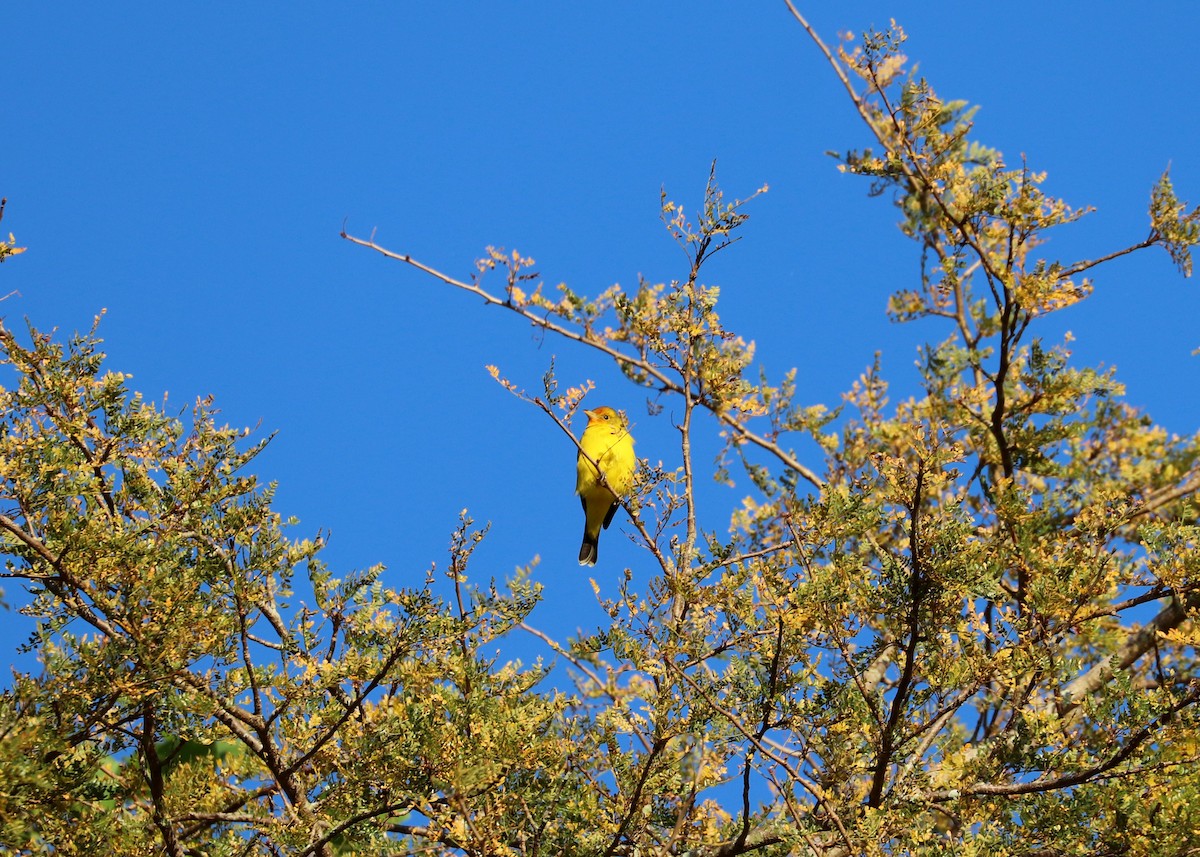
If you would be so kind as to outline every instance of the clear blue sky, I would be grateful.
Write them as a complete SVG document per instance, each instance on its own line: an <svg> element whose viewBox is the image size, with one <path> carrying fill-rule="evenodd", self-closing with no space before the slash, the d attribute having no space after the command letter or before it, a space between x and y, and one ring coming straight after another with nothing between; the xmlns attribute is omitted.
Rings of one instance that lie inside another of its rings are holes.
<svg viewBox="0 0 1200 857"><path fill-rule="evenodd" d="M101 308L110 368L133 374L132 386L156 401L167 391L175 408L212 393L229 423L279 432L256 469L280 484L276 508L301 520L296 536L332 531L327 559L337 572L384 561L391 586L419 585L432 561L442 566L460 508L494 525L472 568L477 579L505 575L538 554L548 599L533 621L559 637L600 620L586 575L575 563L582 517L573 492L573 447L541 413L510 396L483 371L490 362L533 391L554 355L562 382L597 381L592 403L624 407L636 422L639 454L674 466L679 454L668 416L648 417L642 392L621 381L598 356L534 334L516 319L336 237L342 226L461 277L489 243L522 250L550 284L566 281L579 293L685 275L684 261L657 221L660 186L694 210L713 157L723 186L736 197L768 183L738 246L716 258L707 280L722 286L722 320L751 340L772 378L798 365L801 401L834 405L878 350L898 390L911 390L917 345L946 335L935 322L893 326L883 314L887 294L916 280L918 249L898 233L890 204L866 197L866 183L839 175L825 152L870 142L839 84L782 2L261 4L11 3L2 12L0 192L10 200L3 225L30 251L0 268L8 323L84 330ZM908 52L941 95L981 105L975 138L1050 174L1049 191L1099 211L1050 244L1066 260L1095 256L1145 237L1150 186L1169 163L1180 197L1200 203L1200 132L1195 91L1197 3L940 3L828 2L799 4L827 40L897 18L909 33ZM1077 363L1117 365L1131 400L1178 434L1198 429L1200 294L1156 249L1102 269L1094 298L1055 317L1042 333L1074 332ZM604 537L596 577L610 592L624 565L643 561L621 534L621 519ZM706 490L706 524L722 527L741 491ZM0 650L27 630L5 619Z"/></svg>

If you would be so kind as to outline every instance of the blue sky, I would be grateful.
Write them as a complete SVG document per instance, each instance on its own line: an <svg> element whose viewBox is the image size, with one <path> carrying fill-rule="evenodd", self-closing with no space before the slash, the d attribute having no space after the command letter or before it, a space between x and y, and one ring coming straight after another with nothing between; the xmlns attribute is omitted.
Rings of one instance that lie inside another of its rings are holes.
<svg viewBox="0 0 1200 857"><path fill-rule="evenodd" d="M256 471L279 484L276 508L301 520L296 536L331 530L327 560L337 572L384 561L390 586L420 585L431 562L442 568L459 509L493 526L472 567L475 577L503 576L538 555L547 598L533 622L560 638L600 620L585 572L575 564L581 525L570 442L538 411L507 394L483 369L495 362L512 381L536 391L553 355L562 382L597 381L593 402L629 411L642 457L678 464L677 434L600 357L537 335L513 317L337 238L341 226L463 278L489 243L533 255L544 280L585 292L686 275L685 261L658 223L659 188L695 209L712 159L727 193L743 197L765 182L772 190L751 205L742 243L714 259L706 281L722 285L722 320L757 345L760 361L774 379L797 365L801 401L834 405L878 350L897 391L912 390L916 347L947 334L935 321L893 326L883 314L888 293L913 283L919 260L885 200L866 198L866 183L838 174L825 152L870 143L837 80L782 3L702 3L231 4L10 4L5 8L0 193L10 200L2 227L30 250L0 268L8 324L27 316L39 328L86 329L101 309L110 369L132 373L131 387L178 408L211 393L229 422L279 432ZM863 2L799 3L825 40L897 18L910 35L907 51L942 96L980 104L975 138L1049 173L1048 191L1099 211L1054 239L1046 252L1087 259L1143 239L1150 187L1169 163L1179 196L1200 203L1200 154L1193 68L1200 7L1192 3L992 4ZM1157 249L1101 269L1094 298L1047 321L1046 338L1073 331L1078 365L1116 365L1132 400L1177 434L1196 431L1200 296ZM610 595L624 565L643 561L620 533L620 519L605 535L596 576ZM720 528L743 490L705 489L705 523ZM17 616L0 630L0 649L9 651L26 630ZM702 423L703 452L715 448L715 427Z"/></svg>

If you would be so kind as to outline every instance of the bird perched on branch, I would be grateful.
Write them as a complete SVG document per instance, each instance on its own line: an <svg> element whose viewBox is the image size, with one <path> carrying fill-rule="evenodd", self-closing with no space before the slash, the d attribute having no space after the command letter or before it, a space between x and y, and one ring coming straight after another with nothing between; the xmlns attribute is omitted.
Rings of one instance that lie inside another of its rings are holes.
<svg viewBox="0 0 1200 857"><path fill-rule="evenodd" d="M610 407L603 406L584 411L588 418L588 424L580 441L581 450L577 458L577 481L576 492L580 497L585 516L585 529L578 559L582 566L595 566L598 555L598 541L601 529L609 526L619 505L619 499L627 494L632 487L636 461L634 443L622 414Z"/></svg>

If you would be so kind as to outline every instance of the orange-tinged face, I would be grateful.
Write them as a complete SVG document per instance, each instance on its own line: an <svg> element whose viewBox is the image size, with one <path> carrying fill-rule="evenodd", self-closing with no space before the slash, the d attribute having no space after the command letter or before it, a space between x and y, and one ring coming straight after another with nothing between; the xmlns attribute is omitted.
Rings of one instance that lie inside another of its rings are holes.
<svg viewBox="0 0 1200 857"><path fill-rule="evenodd" d="M612 407L602 406L591 410L585 410L584 413L588 416L589 424L606 422L619 423L620 419L619 415Z"/></svg>

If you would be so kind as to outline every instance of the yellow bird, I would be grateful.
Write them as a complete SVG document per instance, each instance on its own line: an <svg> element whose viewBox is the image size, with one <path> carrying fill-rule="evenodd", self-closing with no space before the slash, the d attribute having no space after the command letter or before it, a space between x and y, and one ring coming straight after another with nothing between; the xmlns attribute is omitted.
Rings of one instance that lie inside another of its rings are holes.
<svg viewBox="0 0 1200 857"><path fill-rule="evenodd" d="M609 406L584 411L588 418L588 424L580 441L582 451L577 458L577 481L576 492L580 497L585 516L585 529L578 559L580 565L595 566L598 555L598 541L601 529L609 526L619 505L618 498L625 496L632 487L636 461L634 442L622 415ZM606 484L602 484L594 462L598 463Z"/></svg>

